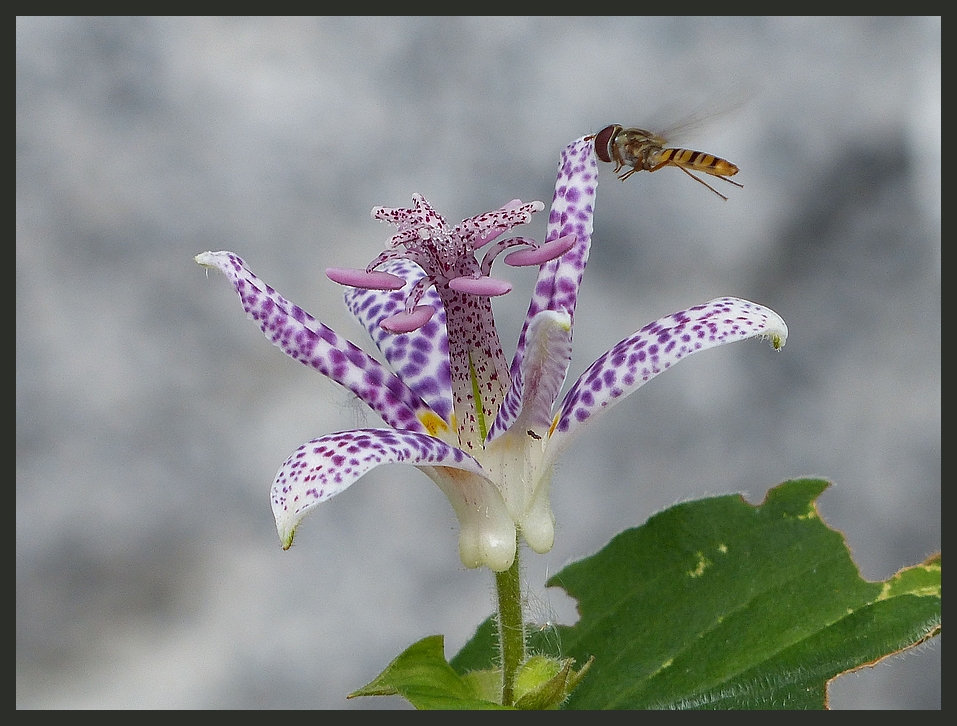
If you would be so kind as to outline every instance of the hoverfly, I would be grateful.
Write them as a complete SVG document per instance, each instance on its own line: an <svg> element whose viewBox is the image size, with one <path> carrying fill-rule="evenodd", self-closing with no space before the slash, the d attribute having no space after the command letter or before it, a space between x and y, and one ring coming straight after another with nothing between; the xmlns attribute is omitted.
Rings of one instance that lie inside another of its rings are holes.
<svg viewBox="0 0 957 726"><path fill-rule="evenodd" d="M693 174L692 170L718 177L742 189L743 185L728 179L738 172L738 167L727 160L703 152L669 147L666 139L661 135L637 128L626 128L614 123L604 128L593 137L598 158L604 162L615 163L615 172L622 181L641 170L656 171L666 166L675 166L725 200L728 198Z"/></svg>

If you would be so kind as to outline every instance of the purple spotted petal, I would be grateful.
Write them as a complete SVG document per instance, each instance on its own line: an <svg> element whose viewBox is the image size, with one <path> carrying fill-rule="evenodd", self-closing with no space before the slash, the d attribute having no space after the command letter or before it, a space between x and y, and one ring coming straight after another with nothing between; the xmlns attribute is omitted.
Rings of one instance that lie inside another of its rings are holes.
<svg viewBox="0 0 957 726"><path fill-rule="evenodd" d="M585 426L647 382L682 359L694 353L728 343L755 337L769 338L775 350L783 347L787 337L787 326L779 315L766 307L741 299L725 297L662 318L644 327L634 335L621 341L589 366L566 395L563 400L547 450L547 458L552 461Z"/></svg>
<svg viewBox="0 0 957 726"><path fill-rule="evenodd" d="M258 322L266 337L290 357L316 370L349 389L381 416L386 423L399 430L425 432L434 427L435 414L420 397L382 364L295 305L286 300L252 273L238 256L229 251L202 253L195 258L199 264L220 270L232 283L249 317Z"/></svg>
<svg viewBox="0 0 957 726"><path fill-rule="evenodd" d="M545 264L541 267L523 327L510 368L512 385L507 394L492 434L498 435L518 416L523 395L522 362L528 342L528 328L536 315L545 310L568 313L573 323L579 289L589 253L593 223L594 206L598 177L598 167L592 138L585 136L570 144L561 154L553 200L549 215L546 242L551 242L567 235L576 235L575 245L561 257ZM560 377L564 378L569 360L565 360Z"/></svg>
<svg viewBox="0 0 957 726"><path fill-rule="evenodd" d="M546 243L574 233L576 237L575 246L559 258L546 264L541 268L526 319L527 322L540 310L564 311L574 318L578 293L589 252L593 227L594 206L598 179L597 159L591 137L584 137L569 145L561 154L558 175L547 227Z"/></svg>
<svg viewBox="0 0 957 726"><path fill-rule="evenodd" d="M427 289L419 304L431 306L437 311L430 321L420 329L399 335L390 333L379 327L382 321L404 310L405 302L410 290L425 274L419 266L405 259L396 259L383 264L383 270L406 280L408 285L397 291L368 290L348 288L345 293L345 301L348 308L366 329L396 375L417 394L447 423L451 422L452 398L448 340L444 306L434 288Z"/></svg>
<svg viewBox="0 0 957 726"><path fill-rule="evenodd" d="M282 545L286 550L291 546L299 523L312 508L343 491L370 470L384 464L401 463L414 465L431 478L448 498L460 525L459 542L460 558L467 568L486 566L499 573L513 564L516 548L516 526L498 489L475 459L460 449L428 435L382 429L363 429L327 435L304 444L289 457L277 473L271 491L272 507Z"/></svg>
<svg viewBox="0 0 957 726"><path fill-rule="evenodd" d="M543 436L550 426L552 419L552 408L564 382L572 351L570 317L566 312L544 311L533 318L528 330L526 350L522 360L521 377L525 385L510 390L488 437L490 441L514 425L524 434L531 431L538 436ZM517 390L521 397L514 394L512 390ZM514 395L518 406L512 399Z"/></svg>

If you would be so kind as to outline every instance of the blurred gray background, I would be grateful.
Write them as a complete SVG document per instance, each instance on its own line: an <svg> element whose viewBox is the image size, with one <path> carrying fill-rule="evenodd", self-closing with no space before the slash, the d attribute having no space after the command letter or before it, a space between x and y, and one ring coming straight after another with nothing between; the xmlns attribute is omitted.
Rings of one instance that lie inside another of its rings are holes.
<svg viewBox="0 0 957 726"><path fill-rule="evenodd" d="M382 422L342 389L280 354L245 317L227 281L196 266L192 256L204 250L233 249L269 284L369 351L373 348L322 271L328 266L363 266L381 250L393 229L370 218L373 205L406 206L418 191L453 223L517 197L550 202L559 152L571 140L615 122L658 129L689 112L728 111L677 141L739 164L743 191L714 180L726 203L673 168L619 182L602 164L591 260L580 299L570 382L607 347L661 315L725 294L756 300L781 312L791 331L782 354L752 340L695 356L646 386L587 431L561 462L552 486L559 531L553 552L524 558L535 619L569 621L575 611L562 594L541 584L568 562L592 554L616 533L681 500L740 491L753 503L786 477L821 474L835 483L818 501L826 522L842 532L865 577L879 580L940 550L941 19L935 18L19 18L16 25L17 173L17 707L25 708L405 708L399 698L344 700L409 643L442 632L451 656L493 608L490 572L464 570L457 556L457 525L447 501L426 477L410 467L382 467L306 519L293 550L280 550L267 495L277 467L300 443L324 433ZM831 690L834 708L940 708L940 639L913 652L837 680ZM518 289L495 303L505 348L511 357L532 276L498 265ZM546 212L526 232L542 238Z"/></svg>

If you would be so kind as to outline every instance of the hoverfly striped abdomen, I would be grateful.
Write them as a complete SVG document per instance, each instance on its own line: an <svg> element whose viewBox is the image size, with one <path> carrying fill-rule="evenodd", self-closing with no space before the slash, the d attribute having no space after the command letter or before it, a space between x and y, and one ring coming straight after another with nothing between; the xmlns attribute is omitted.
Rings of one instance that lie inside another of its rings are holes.
<svg viewBox="0 0 957 726"><path fill-rule="evenodd" d="M658 167L669 163L720 177L734 176L739 170L737 166L722 158L703 152L680 148L665 148L658 154Z"/></svg>

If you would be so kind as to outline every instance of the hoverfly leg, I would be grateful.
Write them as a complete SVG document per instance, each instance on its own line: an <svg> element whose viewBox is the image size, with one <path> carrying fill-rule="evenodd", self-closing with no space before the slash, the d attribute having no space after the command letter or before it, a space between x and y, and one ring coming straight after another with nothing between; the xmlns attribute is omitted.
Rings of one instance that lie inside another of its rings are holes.
<svg viewBox="0 0 957 726"><path fill-rule="evenodd" d="M702 184L724 200L728 202L728 197L722 194L702 180L683 167L679 165L669 162L665 162L650 169L650 171L654 171L668 165L676 166L678 168L696 181ZM737 186L743 186L732 181L731 183ZM728 179L725 180L730 182Z"/></svg>
<svg viewBox="0 0 957 726"><path fill-rule="evenodd" d="M744 185L740 183L734 181L726 177L718 175L715 175L719 178L740 188L744 188Z"/></svg>

